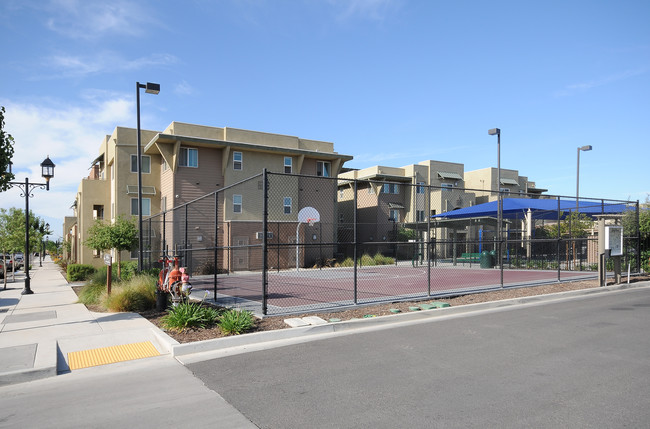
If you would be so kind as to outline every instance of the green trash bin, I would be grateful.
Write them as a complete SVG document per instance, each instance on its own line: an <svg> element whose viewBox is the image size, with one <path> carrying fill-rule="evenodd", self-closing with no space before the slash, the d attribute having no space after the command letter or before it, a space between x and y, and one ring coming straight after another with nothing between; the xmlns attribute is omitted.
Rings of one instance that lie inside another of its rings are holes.
<svg viewBox="0 0 650 429"><path fill-rule="evenodd" d="M483 268L493 268L493 264L492 255L489 254L491 253L487 251L483 251L480 256L480 267Z"/></svg>
<svg viewBox="0 0 650 429"><path fill-rule="evenodd" d="M491 257L492 265L491 267L497 266L498 264L498 260L497 255L495 250L493 250L489 252L489 253Z"/></svg>

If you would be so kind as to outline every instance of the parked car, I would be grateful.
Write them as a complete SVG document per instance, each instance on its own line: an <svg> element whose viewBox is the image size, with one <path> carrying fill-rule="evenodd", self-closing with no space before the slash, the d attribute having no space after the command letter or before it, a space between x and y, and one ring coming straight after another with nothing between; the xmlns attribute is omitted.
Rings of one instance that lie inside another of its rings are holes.
<svg viewBox="0 0 650 429"><path fill-rule="evenodd" d="M1 258L0 261L0 278L4 278L4 262Z"/></svg>
<svg viewBox="0 0 650 429"><path fill-rule="evenodd" d="M14 263L16 267L16 269L20 269L23 268L24 264L24 257L23 253L16 253L14 256Z"/></svg>
<svg viewBox="0 0 650 429"><path fill-rule="evenodd" d="M11 255L4 255L4 256L0 254L0 258L2 261L2 262L6 264L6 270L9 272L13 270L13 260Z"/></svg>

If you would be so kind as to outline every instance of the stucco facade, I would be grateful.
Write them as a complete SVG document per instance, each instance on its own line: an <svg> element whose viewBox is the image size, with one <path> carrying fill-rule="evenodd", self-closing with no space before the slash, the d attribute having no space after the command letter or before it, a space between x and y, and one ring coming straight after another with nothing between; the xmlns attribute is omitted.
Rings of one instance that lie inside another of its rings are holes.
<svg viewBox="0 0 650 429"><path fill-rule="evenodd" d="M224 189L217 215L222 221L243 223L247 222L260 223L262 210L262 195L261 180L246 180L261 173L264 168L272 172L335 177L344 163L353 157L334 152L334 143L253 131L173 122L162 132L142 130L143 173L142 177L143 215L146 219L151 215L167 211L166 224L173 226L165 229L165 238L157 242L179 243L179 226L184 220L180 214L170 210L214 191ZM74 204L75 214L64 226L72 242L70 255L74 262L99 266L104 262L97 253L83 245L89 229L97 218L112 222L119 216L137 216L137 171L134 167L137 160L136 129L117 127L110 136L106 136L100 144L99 155L92 163L89 176L81 180ZM306 204L299 194L300 183L304 178L296 176L288 179L294 182L285 184L283 196L291 197L296 206L290 216L284 216L281 221L296 224L299 204ZM246 227L237 237L221 234L218 245L228 244L243 237L251 243L260 227ZM208 228L192 230L187 238L188 242L214 242L214 228ZM199 202L192 204L197 216L215 216L214 205ZM334 217L336 185L332 183L328 209L329 216ZM152 229L144 235L145 247L161 237ZM122 260L137 260L137 253L122 252ZM235 195L241 209L236 212L233 208ZM283 201L271 201L281 210ZM240 226L227 231L243 230ZM238 183L238 187L230 189L231 185ZM322 204L321 200L310 204Z"/></svg>

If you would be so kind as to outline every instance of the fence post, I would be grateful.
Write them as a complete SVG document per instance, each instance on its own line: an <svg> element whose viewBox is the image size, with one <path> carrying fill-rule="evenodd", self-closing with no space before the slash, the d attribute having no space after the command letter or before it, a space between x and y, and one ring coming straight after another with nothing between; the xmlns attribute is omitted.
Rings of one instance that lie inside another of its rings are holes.
<svg viewBox="0 0 650 429"><path fill-rule="evenodd" d="M268 274L267 249L267 238L268 216L268 184L267 169L263 168L263 211L262 228L263 232L262 247L262 314L267 316Z"/></svg>
<svg viewBox="0 0 650 429"><path fill-rule="evenodd" d="M636 251L637 259L637 268L636 272L641 274L641 242L640 219L640 208L639 199L636 202L636 219L637 241L637 247ZM628 281L629 283L629 276Z"/></svg>
<svg viewBox="0 0 650 429"><path fill-rule="evenodd" d="M162 230L162 246L161 250L163 262L163 264L165 263L164 258L165 260L166 252L166 211L164 211L162 217L162 223L163 221Z"/></svg>
<svg viewBox="0 0 650 429"><path fill-rule="evenodd" d="M148 242L148 269L151 269L152 261L151 263L152 249L152 219L153 218L149 217L149 221Z"/></svg>
<svg viewBox="0 0 650 429"><path fill-rule="evenodd" d="M214 284L214 291L213 289L215 305L217 301L217 288L218 276L217 278L218 270L218 206L218 191L214 191L215 198L214 213L215 211L214 220L214 226L215 230L214 237L214 253L213 257L214 267L214 272L213 276Z"/></svg>
<svg viewBox="0 0 650 429"><path fill-rule="evenodd" d="M184 240L183 261L183 265L187 266L187 249L189 244L188 239L188 204L185 204L185 229Z"/></svg>
<svg viewBox="0 0 650 429"><path fill-rule="evenodd" d="M559 195L557 198L557 211L558 215L557 220L558 224L557 225L557 241L556 250L557 270L558 282L561 281L561 271L560 266L561 262L560 258L561 238L561 203Z"/></svg>
<svg viewBox="0 0 650 429"><path fill-rule="evenodd" d="M426 213L427 217L427 238L426 249L425 256L426 254L428 268L427 269L427 276L428 288L427 292L429 297L431 294L431 251L430 247L431 241L431 189L430 185L426 185L427 197L427 209Z"/></svg>
<svg viewBox="0 0 650 429"><path fill-rule="evenodd" d="M358 303L358 292L357 269L357 248L358 244L357 235L357 206L358 202L357 191L358 187L356 178L354 181L353 204L353 267L353 301L355 305ZM369 184L372 186L372 183Z"/></svg>

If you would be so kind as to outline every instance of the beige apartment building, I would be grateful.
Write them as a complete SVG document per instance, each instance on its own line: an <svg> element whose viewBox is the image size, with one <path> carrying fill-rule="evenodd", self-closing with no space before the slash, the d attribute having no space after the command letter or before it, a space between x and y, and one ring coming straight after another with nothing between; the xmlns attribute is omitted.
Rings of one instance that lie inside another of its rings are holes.
<svg viewBox="0 0 650 429"><path fill-rule="evenodd" d="M360 170L352 170L339 175L340 233L342 237L351 235L349 231L354 214L354 182L348 179L356 179L357 193L356 197L357 217L357 239L363 242L374 242L391 241L395 239L397 225L417 231L420 239L426 241L433 230L429 230L429 216L475 204L475 193L464 191L464 164L430 160L401 167L375 166Z"/></svg>
<svg viewBox="0 0 650 429"><path fill-rule="evenodd" d="M537 188L534 182L528 180L528 177L519 175L518 170L501 169L501 183L497 185L499 173L497 168L489 167L487 168L466 172L464 176L466 187L473 190L476 194L476 203L479 204L497 200L497 189L504 193L504 198L538 198L543 193L548 191L547 189Z"/></svg>
<svg viewBox="0 0 650 429"><path fill-rule="evenodd" d="M218 221L231 224L218 237L218 246L244 245L256 243L261 226L263 193L259 176L264 169L270 172L327 177L335 177L351 156L338 154L330 142L302 139L298 137L245 130L173 122L163 131L142 131L143 159L143 215L144 219L161 212L166 212L165 224L170 226L161 238L162 228L146 231L143 245L159 252L163 242L166 246L213 243L216 231L208 225L180 233L185 220L181 211L172 209L218 190L220 195ZM71 257L75 262L101 265L100 256L83 245L88 229L96 219L115 220L119 215L137 216L137 164L136 130L119 127L100 144L99 156L92 162L90 175L81 181L74 205L75 217L66 218L64 226L71 242ZM324 224L334 225L336 216L336 185L334 180L329 189L321 189L320 198L299 195L303 176L288 176L281 196L269 201L269 214L277 213L277 221L294 227L281 228L287 234L276 234L275 239L286 242L295 228L299 209L307 205L315 207L331 219L322 219ZM227 262L228 269L246 269L256 264L249 255L234 254L229 251L219 259ZM192 205L196 217L215 217L214 205L198 203ZM137 252L124 252L122 260L137 260ZM336 233L331 226L320 231L334 239ZM303 263L310 255L302 254Z"/></svg>

